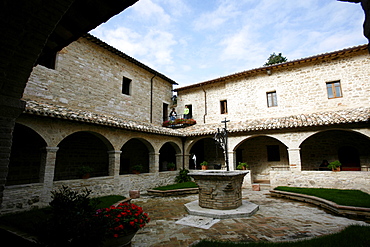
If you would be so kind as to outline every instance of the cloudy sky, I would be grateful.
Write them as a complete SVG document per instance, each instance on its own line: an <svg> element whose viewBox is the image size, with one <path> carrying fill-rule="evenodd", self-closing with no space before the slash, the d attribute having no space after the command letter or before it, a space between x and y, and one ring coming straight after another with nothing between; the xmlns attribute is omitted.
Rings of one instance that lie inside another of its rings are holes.
<svg viewBox="0 0 370 247"><path fill-rule="evenodd" d="M270 54L275 53L282 53L289 61L318 54L368 43L363 34L362 26L364 18L363 10L359 4L329 0L186 0L139 0L137 3L90 32L94 36L170 78L177 82L179 87L201 82L263 66Z"/></svg>

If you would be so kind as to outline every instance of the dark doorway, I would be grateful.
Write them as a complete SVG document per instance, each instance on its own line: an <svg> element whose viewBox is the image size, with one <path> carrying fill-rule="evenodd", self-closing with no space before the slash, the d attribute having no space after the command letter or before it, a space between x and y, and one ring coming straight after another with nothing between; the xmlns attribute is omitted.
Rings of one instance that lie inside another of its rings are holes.
<svg viewBox="0 0 370 247"><path fill-rule="evenodd" d="M169 143L165 143L160 150L159 161L159 171L167 171L167 164L170 163L174 163L176 166L176 151L174 147ZM175 168L176 170L176 167Z"/></svg>
<svg viewBox="0 0 370 247"><path fill-rule="evenodd" d="M341 170L346 171L360 171L361 169L359 156L358 151L356 148L349 146L343 146L345 147L341 147L338 151L338 156L340 163L341 161L342 167L341 165Z"/></svg>

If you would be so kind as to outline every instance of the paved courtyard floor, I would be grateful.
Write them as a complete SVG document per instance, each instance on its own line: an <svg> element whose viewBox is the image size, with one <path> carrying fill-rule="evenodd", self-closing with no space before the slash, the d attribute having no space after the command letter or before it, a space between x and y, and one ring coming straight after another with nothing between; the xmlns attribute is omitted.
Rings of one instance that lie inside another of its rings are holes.
<svg viewBox="0 0 370 247"><path fill-rule="evenodd" d="M250 217L233 219L222 219L212 223L213 225L208 229L181 224L181 220L189 216L185 209L184 204L198 199L198 195L194 195L171 197L154 197L142 194L140 198L132 199L132 202L142 207L149 215L151 220L147 226L142 229L137 233L132 242L132 247L188 246L202 239L233 241L238 242L267 241L282 241L316 237L322 235L338 232L348 225L355 224L368 224L363 221L350 219L329 213L322 209L309 204L280 198L270 197L268 191L253 191L244 189L243 192L243 199L259 205L259 211Z"/></svg>

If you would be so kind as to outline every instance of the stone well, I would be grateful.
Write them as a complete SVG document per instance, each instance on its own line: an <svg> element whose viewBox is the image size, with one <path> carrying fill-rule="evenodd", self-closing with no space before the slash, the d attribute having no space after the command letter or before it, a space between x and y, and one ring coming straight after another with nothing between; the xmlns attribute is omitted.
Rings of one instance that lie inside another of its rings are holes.
<svg viewBox="0 0 370 247"><path fill-rule="evenodd" d="M203 208L215 209L220 210L225 210L236 209L242 205L242 183L245 175L248 174L248 171L225 171L208 170L204 171L200 171L192 172L187 174L194 178L195 181L199 188L199 206Z"/></svg>

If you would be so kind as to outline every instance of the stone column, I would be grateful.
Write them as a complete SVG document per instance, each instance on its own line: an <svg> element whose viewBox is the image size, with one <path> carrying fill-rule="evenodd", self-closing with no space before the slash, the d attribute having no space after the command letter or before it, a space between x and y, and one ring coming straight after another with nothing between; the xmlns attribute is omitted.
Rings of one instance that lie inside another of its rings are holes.
<svg viewBox="0 0 370 247"><path fill-rule="evenodd" d="M300 148L288 148L289 164L291 172L292 171L301 171L301 163L300 152Z"/></svg>
<svg viewBox="0 0 370 247"><path fill-rule="evenodd" d="M176 154L176 170L178 170L182 169L183 165L183 155L181 154Z"/></svg>
<svg viewBox="0 0 370 247"><path fill-rule="evenodd" d="M149 173L158 173L159 171L159 157L160 153L151 152L150 154L149 152Z"/></svg>
<svg viewBox="0 0 370 247"><path fill-rule="evenodd" d="M122 152L123 151L110 150L112 151L108 151L109 159L109 176L111 176L118 177L120 172L120 156Z"/></svg>
<svg viewBox="0 0 370 247"><path fill-rule="evenodd" d="M184 154L184 168L188 170L189 170L189 169L190 163L189 165L190 154Z"/></svg>
<svg viewBox="0 0 370 247"><path fill-rule="evenodd" d="M40 203L44 204L50 202L51 198L51 192L53 189L53 184L55 171L56 157L59 147L45 147L42 154L41 161L40 173L39 175L40 183L43 183L43 190L41 193Z"/></svg>
<svg viewBox="0 0 370 247"><path fill-rule="evenodd" d="M228 152L229 164L229 170L232 171L236 170L236 165L237 167L236 160L236 156L234 151L230 151Z"/></svg>

